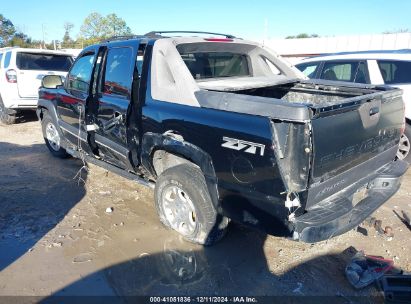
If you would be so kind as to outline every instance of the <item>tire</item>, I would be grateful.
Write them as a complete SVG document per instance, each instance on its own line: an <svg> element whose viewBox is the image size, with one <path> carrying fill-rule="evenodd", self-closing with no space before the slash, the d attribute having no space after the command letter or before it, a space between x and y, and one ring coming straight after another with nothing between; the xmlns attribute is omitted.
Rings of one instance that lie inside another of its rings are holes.
<svg viewBox="0 0 411 304"><path fill-rule="evenodd" d="M155 205L161 221L165 226L178 232L187 240L191 242L207 246L211 245L223 238L226 232L229 220L225 217L217 213L210 196L205 180L204 176L199 168L189 164L182 164L166 170L160 175L156 183L155 192Z"/></svg>
<svg viewBox="0 0 411 304"><path fill-rule="evenodd" d="M46 111L41 122L42 126L43 137L45 141L46 145L53 156L60 158L65 158L69 157L69 155L64 148L60 146L62 139L61 135L57 128L55 123L49 114Z"/></svg>
<svg viewBox="0 0 411 304"><path fill-rule="evenodd" d="M14 114L9 114L7 113L7 109L4 105L3 101L2 100L0 96L0 122L6 125L10 125L15 123L16 119L16 115Z"/></svg>
<svg viewBox="0 0 411 304"><path fill-rule="evenodd" d="M410 164L411 164L411 141L411 126L407 123L406 125L404 134L402 135L400 140L399 149L397 153L397 158L402 159L406 161Z"/></svg>

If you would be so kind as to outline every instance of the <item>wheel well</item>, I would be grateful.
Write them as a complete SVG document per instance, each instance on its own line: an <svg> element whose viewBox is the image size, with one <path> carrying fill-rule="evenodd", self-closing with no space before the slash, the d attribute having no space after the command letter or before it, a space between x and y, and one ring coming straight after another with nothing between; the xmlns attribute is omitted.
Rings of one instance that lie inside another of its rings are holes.
<svg viewBox="0 0 411 304"><path fill-rule="evenodd" d="M41 120L42 120L45 112L48 112L47 108L43 107L39 107L38 115L40 119Z"/></svg>
<svg viewBox="0 0 411 304"><path fill-rule="evenodd" d="M156 175L158 176L163 172L168 169L172 167L174 167L181 164L190 164L195 166L198 167L198 166L188 159L183 157L182 156L171 153L164 150L157 150L153 153L152 162Z"/></svg>

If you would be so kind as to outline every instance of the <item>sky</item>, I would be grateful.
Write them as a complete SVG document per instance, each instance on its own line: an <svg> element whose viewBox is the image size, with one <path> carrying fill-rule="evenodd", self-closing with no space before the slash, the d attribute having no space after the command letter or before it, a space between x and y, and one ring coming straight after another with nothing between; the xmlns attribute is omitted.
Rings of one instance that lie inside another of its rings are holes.
<svg viewBox="0 0 411 304"><path fill-rule="evenodd" d="M252 0L245 1L241 0L173 1L106 0L32 1L17 0L7 1L2 0L0 14L11 20L18 29L34 39L43 40L43 33L46 41L61 40L64 34L64 22L70 22L75 25L71 33L72 38L77 38L80 27L86 16L92 12L98 12L103 15L114 13L125 20L134 34L143 34L153 30L198 30L225 33L253 40L260 40L266 38L280 38L301 33L316 34L323 36L354 35L365 34L379 34L383 32L404 29L411 30L411 1L405 0L348 0L342 1L320 0L290 0L286 1Z"/></svg>

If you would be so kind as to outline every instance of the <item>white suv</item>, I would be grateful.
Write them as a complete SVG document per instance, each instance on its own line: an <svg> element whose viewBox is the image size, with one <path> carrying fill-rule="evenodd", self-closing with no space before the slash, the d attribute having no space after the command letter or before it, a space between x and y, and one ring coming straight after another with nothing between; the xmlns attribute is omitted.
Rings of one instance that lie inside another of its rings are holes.
<svg viewBox="0 0 411 304"><path fill-rule="evenodd" d="M370 84L376 85L383 84L394 86L402 89L405 103L405 110L406 122L404 135L401 138L397 157L406 160L411 163L410 143L411 135L411 50L399 50L395 51L371 51L348 53L344 53L308 58L296 64L296 67L305 74L309 78L352 82Z"/></svg>
<svg viewBox="0 0 411 304"><path fill-rule="evenodd" d="M0 122L7 124L11 124L15 122L16 115L20 109L36 109L38 97L38 89L41 85L41 80L45 75L54 74L64 76L66 75L73 62L71 55L64 52L38 49L33 49L15 47L11 48L4 48L0 49Z"/></svg>

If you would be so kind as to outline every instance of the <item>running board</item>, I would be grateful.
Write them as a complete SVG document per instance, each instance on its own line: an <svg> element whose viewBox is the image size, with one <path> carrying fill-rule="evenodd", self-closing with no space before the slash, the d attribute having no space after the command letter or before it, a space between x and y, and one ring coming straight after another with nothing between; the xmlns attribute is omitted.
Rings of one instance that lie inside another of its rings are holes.
<svg viewBox="0 0 411 304"><path fill-rule="evenodd" d="M147 180L135 174L128 172L123 169L117 167L106 162L97 159L86 154L82 154L75 150L69 149L66 148L67 153L68 153L74 157L80 159L84 158L85 161L93 164L107 170L112 172L120 176L128 179L138 183L138 184L149 187L149 188L154 189L155 183Z"/></svg>

